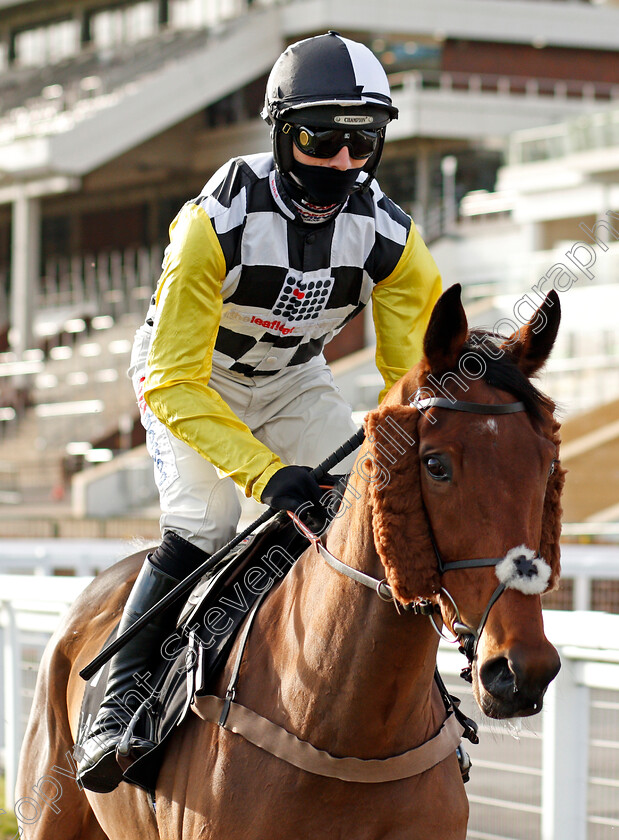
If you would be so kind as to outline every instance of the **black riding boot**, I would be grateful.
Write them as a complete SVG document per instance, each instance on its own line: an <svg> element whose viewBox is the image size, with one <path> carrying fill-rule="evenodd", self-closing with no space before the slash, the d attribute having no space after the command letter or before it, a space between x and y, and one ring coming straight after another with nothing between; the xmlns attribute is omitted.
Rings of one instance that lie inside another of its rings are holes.
<svg viewBox="0 0 619 840"><path fill-rule="evenodd" d="M78 778L85 788L97 792L111 792L122 780L122 772L116 760L116 750L136 708L135 698L139 697L137 677L146 683L161 658L160 648L167 634L172 632L173 618L178 612L178 605L157 616L111 658L105 696L85 742L75 750ZM176 584L209 556L172 532L166 532L160 546L145 561L127 601L117 632L119 636L177 585ZM135 736L131 741L131 753L136 754L148 752L155 745Z"/></svg>

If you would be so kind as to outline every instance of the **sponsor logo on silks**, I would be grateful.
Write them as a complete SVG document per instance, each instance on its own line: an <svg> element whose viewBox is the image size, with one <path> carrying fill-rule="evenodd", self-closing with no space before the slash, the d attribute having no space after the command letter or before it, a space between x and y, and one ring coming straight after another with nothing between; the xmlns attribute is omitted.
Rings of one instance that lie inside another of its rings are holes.
<svg viewBox="0 0 619 840"><path fill-rule="evenodd" d="M294 326L288 327L285 322L278 320L268 321L254 315L244 315L236 311L232 310L224 313L223 317L227 320L240 321L246 323L252 323L269 330L281 332L284 335L288 335L295 330Z"/></svg>
<svg viewBox="0 0 619 840"><path fill-rule="evenodd" d="M317 275L309 275L297 277L291 274L285 281L278 297L272 307L272 315L281 317L285 323L315 320L320 318L325 307L333 286L334 278Z"/></svg>
<svg viewBox="0 0 619 840"><path fill-rule="evenodd" d="M337 115L333 118L335 123L353 125L365 125L373 122L373 117L360 115Z"/></svg>
<svg viewBox="0 0 619 840"><path fill-rule="evenodd" d="M287 335L293 332L295 328L293 327L287 327L281 320L266 321L256 316L252 316L250 322L250 323L254 323L268 330L281 332L283 335Z"/></svg>

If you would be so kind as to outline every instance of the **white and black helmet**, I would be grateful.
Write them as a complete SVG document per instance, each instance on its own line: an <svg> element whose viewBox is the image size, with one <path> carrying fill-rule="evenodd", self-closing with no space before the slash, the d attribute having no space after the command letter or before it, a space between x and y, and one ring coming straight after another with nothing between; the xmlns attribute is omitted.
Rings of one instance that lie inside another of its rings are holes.
<svg viewBox="0 0 619 840"><path fill-rule="evenodd" d="M307 125L318 128L379 130L380 140L375 151L362 168L370 174L363 186L367 186L373 177L381 157L384 140L384 127L399 114L392 102L387 75L378 59L366 46L343 37L338 33L331 31L326 34L302 40L289 46L275 63L268 79L262 116L272 127L273 152L276 164L282 173L289 173L292 163L291 138L285 129L286 125Z"/></svg>

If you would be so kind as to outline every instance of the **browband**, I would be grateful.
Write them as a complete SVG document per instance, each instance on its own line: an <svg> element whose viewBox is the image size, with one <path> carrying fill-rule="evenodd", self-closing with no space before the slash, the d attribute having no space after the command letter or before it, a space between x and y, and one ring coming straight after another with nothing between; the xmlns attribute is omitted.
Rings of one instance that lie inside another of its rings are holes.
<svg viewBox="0 0 619 840"><path fill-rule="evenodd" d="M472 413L483 414L509 414L524 411L526 411L526 406L522 401L505 404L486 404L474 403L457 400L453 401L449 399L440 397L433 397L420 400L412 399L411 404L421 411L433 407L437 407Z"/></svg>

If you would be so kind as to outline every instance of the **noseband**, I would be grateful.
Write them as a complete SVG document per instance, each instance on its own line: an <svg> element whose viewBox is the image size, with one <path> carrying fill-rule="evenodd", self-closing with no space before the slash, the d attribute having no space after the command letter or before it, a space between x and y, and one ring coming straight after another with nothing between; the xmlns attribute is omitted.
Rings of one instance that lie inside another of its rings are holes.
<svg viewBox="0 0 619 840"><path fill-rule="evenodd" d="M469 683L472 679L472 666L483 630L492 608L502 594L509 588L518 590L526 594L541 594L547 587L551 570L545 560L530 549L523 545L510 549L503 558L491 558L457 561L443 564L435 544L433 544L439 560L439 570L442 576L445 572L471 568L494 567L499 581L485 608L477 628L473 628L463 622L457 605L453 597L445 587L441 585L441 592L445 594L451 603L457 618L452 624L451 630L456 639L448 639L436 624L434 616L430 614L430 621L439 636L449 642L459 642L461 651L467 658L470 664L460 674Z"/></svg>
<svg viewBox="0 0 619 840"><path fill-rule="evenodd" d="M322 543L319 537L311 532L297 517L291 514L297 526L313 544L325 561L336 571L375 591L382 600L393 602L398 609L420 615L427 615L437 633L447 641L459 643L461 652L468 658L469 665L460 675L467 681L472 681L472 664L476 655L480 639L491 609L506 589L513 588L527 594L538 594L545 591L550 575L550 567L540 556L524 545L510 549L504 557L491 558L466 559L445 563L442 559L428 520L433 545L441 578L445 573L465 569L494 567L499 581L485 608L477 628L473 628L463 622L457 604L447 589L441 585L441 590L451 603L456 615L451 630L455 638L449 640L436 625L434 613L441 608L426 599L410 604L400 604L386 580L379 580L347 565L333 555ZM418 392L411 398L410 403L421 412L433 407L484 415L504 415L526 411L526 405L521 401L504 404L475 403L438 397L416 399Z"/></svg>

